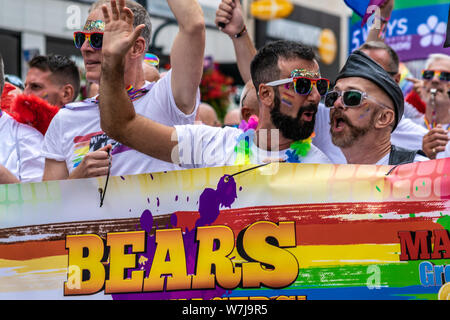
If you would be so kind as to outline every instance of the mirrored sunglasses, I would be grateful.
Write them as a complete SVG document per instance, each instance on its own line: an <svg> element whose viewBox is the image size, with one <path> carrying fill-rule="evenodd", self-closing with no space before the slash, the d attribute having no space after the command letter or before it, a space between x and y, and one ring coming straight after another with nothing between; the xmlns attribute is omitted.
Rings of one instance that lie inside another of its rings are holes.
<svg viewBox="0 0 450 320"><path fill-rule="evenodd" d="M102 48L103 38L103 33L101 32L95 32L89 33L78 31L79 32L74 32L74 41L76 48L80 49L86 40L86 38L88 39L90 46L94 49L98 50Z"/></svg>
<svg viewBox="0 0 450 320"><path fill-rule="evenodd" d="M322 78L314 79L306 77L293 77L295 78L290 78L273 81L265 84L271 86L276 86L284 84L286 89L290 89L289 85L293 82L295 92L301 95L307 95L311 93L313 86L315 86L321 96L325 96L328 91L330 86L330 82L327 78Z"/></svg>

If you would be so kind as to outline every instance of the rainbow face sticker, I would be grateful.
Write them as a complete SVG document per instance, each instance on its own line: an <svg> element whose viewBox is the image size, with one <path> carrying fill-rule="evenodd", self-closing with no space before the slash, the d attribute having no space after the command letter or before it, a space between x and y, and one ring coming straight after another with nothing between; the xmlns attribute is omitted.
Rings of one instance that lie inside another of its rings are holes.
<svg viewBox="0 0 450 320"><path fill-rule="evenodd" d="M101 20L87 20L85 25L83 29L85 31L91 32L94 31L98 31L103 32L105 29L105 22Z"/></svg>
<svg viewBox="0 0 450 320"><path fill-rule="evenodd" d="M293 101L295 98L294 96L286 92L284 92L281 97L281 100L282 104L289 106L287 107L292 107L293 105Z"/></svg>

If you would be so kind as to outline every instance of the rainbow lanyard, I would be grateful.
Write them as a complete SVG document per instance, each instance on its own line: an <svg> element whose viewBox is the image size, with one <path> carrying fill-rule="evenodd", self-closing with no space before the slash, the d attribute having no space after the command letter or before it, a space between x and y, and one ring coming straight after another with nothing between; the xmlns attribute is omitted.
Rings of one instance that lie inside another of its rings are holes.
<svg viewBox="0 0 450 320"><path fill-rule="evenodd" d="M255 130L256 129L251 128L245 129L244 128L244 132L237 138L237 144L235 148L236 158L234 165L241 165L252 164L250 160L252 156L250 145L253 141ZM306 157L310 150L312 142L312 138L316 135L313 133L309 138L291 143L290 148L286 152L286 162L291 163L301 163L301 157Z"/></svg>
<svg viewBox="0 0 450 320"><path fill-rule="evenodd" d="M430 130L436 127L436 122L432 122L430 125L430 123L426 117L424 117L424 122L428 130ZM450 124L448 124L446 130L450 131Z"/></svg>
<svg viewBox="0 0 450 320"><path fill-rule="evenodd" d="M149 89L144 87L145 88L137 89L136 91L132 85L130 85L126 88L128 96L130 97L131 101L134 101L140 98L149 92ZM95 100L95 103L98 104L99 102L99 98L98 96Z"/></svg>

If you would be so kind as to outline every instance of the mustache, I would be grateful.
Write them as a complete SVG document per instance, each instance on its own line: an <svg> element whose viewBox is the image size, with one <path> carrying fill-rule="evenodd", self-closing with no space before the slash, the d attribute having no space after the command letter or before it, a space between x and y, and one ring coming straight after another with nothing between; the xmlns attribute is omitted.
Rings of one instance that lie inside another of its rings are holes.
<svg viewBox="0 0 450 320"><path fill-rule="evenodd" d="M337 118L341 119L341 121L345 123L349 126L353 126L353 125L349 119L345 114L344 112L338 109L334 109L331 115L330 116L330 126Z"/></svg>
<svg viewBox="0 0 450 320"><path fill-rule="evenodd" d="M311 112L315 114L317 113L318 109L318 105L316 104L311 103L311 104L304 106L300 107L299 112L298 110L297 118L300 119L303 113L307 112Z"/></svg>

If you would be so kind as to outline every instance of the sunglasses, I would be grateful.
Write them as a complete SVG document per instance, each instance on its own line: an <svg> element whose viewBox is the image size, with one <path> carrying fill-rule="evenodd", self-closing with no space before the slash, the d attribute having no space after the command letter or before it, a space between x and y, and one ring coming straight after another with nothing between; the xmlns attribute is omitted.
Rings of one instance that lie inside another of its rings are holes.
<svg viewBox="0 0 450 320"><path fill-rule="evenodd" d="M305 77L293 77L295 78L290 78L273 81L266 84L266 85L271 86L276 86L284 84L286 89L290 89L290 83L293 83L295 92L301 95L307 95L311 93L313 86L315 86L321 96L326 95L328 91L330 86L330 80L323 78L314 79Z"/></svg>
<svg viewBox="0 0 450 320"><path fill-rule="evenodd" d="M368 96L367 93L356 90L350 90L346 91L331 91L327 93L324 103L327 108L333 108L335 103L338 98L342 96L343 105L348 108L357 107L361 105L364 99L371 100L377 104L385 108L389 108L389 107Z"/></svg>
<svg viewBox="0 0 450 320"><path fill-rule="evenodd" d="M97 32L87 33L79 31L78 32L74 32L74 41L76 48L80 49L84 43L86 39L87 38L91 47L96 50L98 50L102 48L103 38L103 33L101 32Z"/></svg>
<svg viewBox="0 0 450 320"><path fill-rule="evenodd" d="M425 80L432 80L436 74L439 78L439 80L444 81L450 81L450 72L435 70L423 70L422 73L422 78Z"/></svg>

